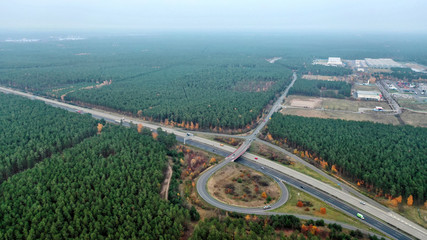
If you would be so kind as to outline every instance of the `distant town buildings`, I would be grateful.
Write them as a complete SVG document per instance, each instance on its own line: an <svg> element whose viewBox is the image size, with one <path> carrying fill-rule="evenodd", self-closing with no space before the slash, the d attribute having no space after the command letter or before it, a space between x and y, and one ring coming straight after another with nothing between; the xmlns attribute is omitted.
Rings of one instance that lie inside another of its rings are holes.
<svg viewBox="0 0 427 240"><path fill-rule="evenodd" d="M406 67L406 66L402 64L397 62L390 58L377 58L379 59L368 58L357 60L343 60L339 57L330 57L327 59L317 59L313 61L313 65L319 64L317 65L332 66L342 66L346 65L347 66L355 69L360 72L365 72L368 68L375 69L386 69L393 68Z"/></svg>
<svg viewBox="0 0 427 240"><path fill-rule="evenodd" d="M342 62L341 58L337 57L330 57L327 59L317 59L313 61L313 65L317 65L332 66L344 66L343 62Z"/></svg>

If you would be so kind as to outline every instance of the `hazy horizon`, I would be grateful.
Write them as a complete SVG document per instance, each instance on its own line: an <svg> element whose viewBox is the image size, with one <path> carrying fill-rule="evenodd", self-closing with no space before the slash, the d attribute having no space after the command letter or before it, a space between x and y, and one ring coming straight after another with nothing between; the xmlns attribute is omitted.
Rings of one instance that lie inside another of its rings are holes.
<svg viewBox="0 0 427 240"><path fill-rule="evenodd" d="M306 0L297 2L274 0L264 2L251 0L243 1L239 0L231 2L223 0L213 1L201 1L191 0L175 1L171 0L145 1L130 0L125 2L116 0L109 1L95 0L89 2L82 0L66 1L41 0L36 2L29 0L8 0L0 2L0 29L12 31L114 31L122 32L161 31L229 31L306 32L386 32L393 33L404 32L427 33L427 17L424 13L427 8L427 1L413 0L394 2L382 0L371 1L363 0L355 2L335 0L318 1L312 0Z"/></svg>

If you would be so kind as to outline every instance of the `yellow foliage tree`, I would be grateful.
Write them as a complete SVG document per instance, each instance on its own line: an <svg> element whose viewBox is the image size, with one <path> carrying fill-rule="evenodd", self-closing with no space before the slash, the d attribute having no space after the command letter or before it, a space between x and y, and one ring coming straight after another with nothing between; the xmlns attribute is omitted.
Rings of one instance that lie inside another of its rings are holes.
<svg viewBox="0 0 427 240"><path fill-rule="evenodd" d="M212 164L216 162L216 160L213 156L210 160L211 165Z"/></svg>
<svg viewBox="0 0 427 240"><path fill-rule="evenodd" d="M272 135L269 133L267 135L267 140L272 141L273 139Z"/></svg>
<svg viewBox="0 0 427 240"><path fill-rule="evenodd" d="M336 172L338 172L335 165L332 165L331 168L332 172L338 173Z"/></svg>
<svg viewBox="0 0 427 240"><path fill-rule="evenodd" d="M245 218L247 221L251 220L251 216L250 215L246 215Z"/></svg>
<svg viewBox="0 0 427 240"><path fill-rule="evenodd" d="M316 233L317 227L315 226L311 226L310 231L312 235L315 235Z"/></svg>
<svg viewBox="0 0 427 240"><path fill-rule="evenodd" d="M103 126L101 123L98 123L97 127L98 133L99 135L101 133Z"/></svg>
<svg viewBox="0 0 427 240"><path fill-rule="evenodd" d="M193 158L194 159L191 159L190 163L192 168L193 167L196 165L197 161L197 160Z"/></svg>

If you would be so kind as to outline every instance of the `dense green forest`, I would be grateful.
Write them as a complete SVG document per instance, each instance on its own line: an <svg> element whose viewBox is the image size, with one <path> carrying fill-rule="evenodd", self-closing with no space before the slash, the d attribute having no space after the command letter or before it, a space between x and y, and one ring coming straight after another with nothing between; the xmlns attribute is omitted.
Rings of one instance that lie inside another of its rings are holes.
<svg viewBox="0 0 427 240"><path fill-rule="evenodd" d="M33 167L36 163L48 157L52 154L73 146L86 138L95 134L97 121L86 115L83 116L60 109L49 106L42 102L31 100L17 96L0 93L0 183L17 172Z"/></svg>
<svg viewBox="0 0 427 240"><path fill-rule="evenodd" d="M168 150L165 142L153 140L150 133L138 134L136 129L129 129L107 125L100 134L85 140L79 144L49 158L32 168L13 176L0 185L0 239L179 239L184 230L185 224L190 219L189 212L179 204L175 204L161 199L159 193L164 176L163 171L166 167ZM166 134L162 140L168 142Z"/></svg>
<svg viewBox="0 0 427 240"><path fill-rule="evenodd" d="M293 94L311 96L324 97L343 98L351 96L351 85L345 82L335 81L310 80L303 79L298 79L294 84L292 88L290 89L289 94Z"/></svg>
<svg viewBox="0 0 427 240"><path fill-rule="evenodd" d="M148 74L142 78L119 82L102 88L73 92L67 96L66 100L81 101L122 110L138 115L143 116L155 121L164 121L173 122L184 126L192 122L194 124L198 123L200 128L212 128L216 127L236 129L242 128L252 124L261 113L264 106L276 97L276 93L284 89L290 83L291 71L283 68L278 68L262 59L241 64L232 64L218 63L212 66L200 67L179 66Z"/></svg>
<svg viewBox="0 0 427 240"><path fill-rule="evenodd" d="M360 230L350 231L349 234L342 232L342 226L337 224L330 224L326 225L322 219L317 221L309 220L304 223L294 216L290 215L257 216L243 215L234 213L230 213L231 217L227 217L221 220L216 218L206 219L199 222L189 240L210 239L219 239L223 240L232 239L252 239L256 240L261 239L271 240L275 239L294 240L304 239L308 240L331 239L337 240L352 239L360 239L366 237ZM292 234L289 236L284 232L287 230L293 230ZM375 236L369 236L369 239L375 240L379 238Z"/></svg>
<svg viewBox="0 0 427 240"><path fill-rule="evenodd" d="M306 64L302 70L301 68L301 74L321 75L332 76L343 76L352 74L353 71L350 69L342 67L326 66L320 65Z"/></svg>
<svg viewBox="0 0 427 240"><path fill-rule="evenodd" d="M86 39L77 41L56 41L54 32L48 36L36 36L42 41L31 43L0 42L0 84L23 89L41 94L53 95L59 99L63 94L67 100L85 102L131 113L155 121L159 121L191 128L191 123L200 128L242 129L255 122L262 110L289 82L291 70L306 71L321 74L346 74L345 69L310 65L313 59L335 56L349 59L371 57L385 57L422 63L427 53L418 50L426 44L421 37L403 39L397 36L370 36L365 38L336 34L253 34L249 33L231 34L220 33L210 34L195 33L181 34L153 33L144 35L114 36L89 35ZM283 57L272 64L265 60L273 57ZM105 81L112 84L97 88L92 87ZM13 37L3 32L0 36L5 39ZM348 93L339 93L340 98ZM325 92L332 95L333 91Z"/></svg>
<svg viewBox="0 0 427 240"><path fill-rule="evenodd" d="M425 73L419 72L415 72L413 71L409 68L391 68L392 72L390 73L381 73L382 75L394 77L399 79L409 81L416 80L420 78L423 79L427 79L427 74ZM379 73L375 75L378 77L381 74Z"/></svg>
<svg viewBox="0 0 427 240"><path fill-rule="evenodd" d="M264 107L281 91L289 84L292 72L284 66L267 62L266 58L272 57L271 50L265 47L254 51L253 47L254 41L242 41L225 45L221 40L178 38L128 38L97 39L63 43L60 47L52 42L40 43L35 49L25 45L24 49L13 49L17 56L12 56L0 70L0 83L6 85L29 90L41 94L54 95L59 98L64 93L66 100L81 102L104 106L112 109L129 112L136 116L145 117L150 120L179 124L183 127L198 124L199 128L241 129L254 123ZM88 87L111 80L111 84L104 87L84 89ZM31 61L21 58L31 56Z"/></svg>
<svg viewBox="0 0 427 240"><path fill-rule="evenodd" d="M316 156L320 157L326 161L331 169L333 164L341 174L355 181L361 181L367 187L378 193L387 194L396 197L400 195L407 197L411 195L420 203L427 201L427 174L427 129L408 126L395 126L376 123L314 118L308 118L296 116L284 116L280 114L274 114L268 125L268 130L274 139L285 141L292 147L302 150L307 150Z"/></svg>

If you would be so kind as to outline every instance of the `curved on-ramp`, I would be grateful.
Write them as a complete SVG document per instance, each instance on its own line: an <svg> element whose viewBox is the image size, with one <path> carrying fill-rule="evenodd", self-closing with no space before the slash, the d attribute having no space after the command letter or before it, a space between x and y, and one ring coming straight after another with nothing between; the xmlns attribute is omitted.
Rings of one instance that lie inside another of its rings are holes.
<svg viewBox="0 0 427 240"><path fill-rule="evenodd" d="M208 169L205 173L201 175L197 181L196 187L199 194L206 202L216 207L220 208L224 210L248 214L263 214L268 210L264 210L263 207L253 208L248 208L230 205L229 205L218 200L211 195L210 194L207 188L207 183L212 175L221 168L230 162L228 161L222 161L222 162ZM280 198L273 204L269 210L275 209L281 206L287 202L288 198L288 191L285 185L280 180L273 176L270 176L277 182L280 188L281 192Z"/></svg>

